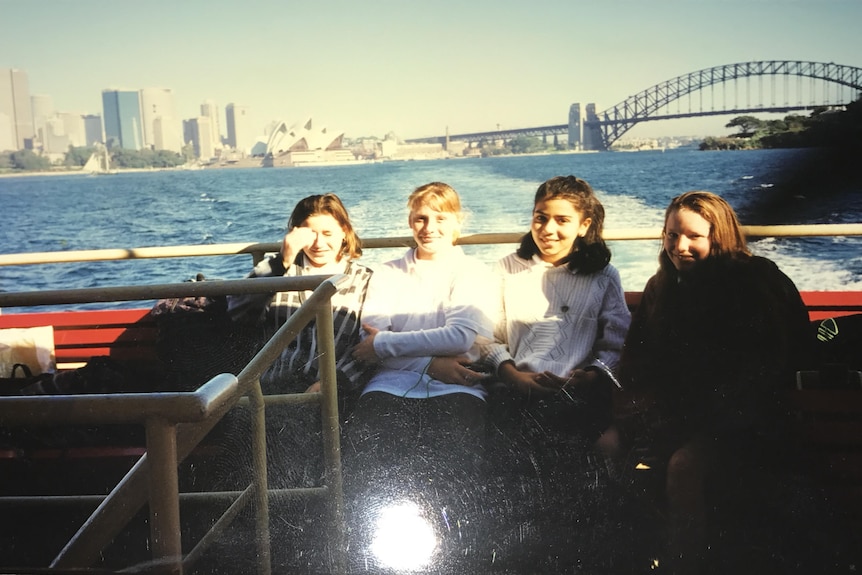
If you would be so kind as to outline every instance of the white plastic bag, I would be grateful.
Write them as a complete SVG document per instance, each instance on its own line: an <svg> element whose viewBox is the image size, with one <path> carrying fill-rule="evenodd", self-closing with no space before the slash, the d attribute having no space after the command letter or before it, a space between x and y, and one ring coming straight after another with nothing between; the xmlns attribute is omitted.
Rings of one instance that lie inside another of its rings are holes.
<svg viewBox="0 0 862 575"><path fill-rule="evenodd" d="M14 365L19 363L27 365L34 376L43 373L54 373L56 365L53 326L40 326L42 327L0 329L0 377L11 377Z"/></svg>

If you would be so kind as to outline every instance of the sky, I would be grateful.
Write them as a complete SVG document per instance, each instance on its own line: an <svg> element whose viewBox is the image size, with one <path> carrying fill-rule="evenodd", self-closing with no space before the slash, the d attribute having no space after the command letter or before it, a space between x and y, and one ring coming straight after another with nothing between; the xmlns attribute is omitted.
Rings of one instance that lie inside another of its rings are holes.
<svg viewBox="0 0 862 575"><path fill-rule="evenodd" d="M862 0L371 0L231 0L115 0L0 0L0 67L20 68L28 73L31 94L50 94L56 110L100 115L102 89L170 88L174 93L177 112L183 119L199 116L202 102L212 99L219 105L224 134L224 106L231 102L249 107L252 126L262 134L268 121L283 119L288 125L313 117L316 126L345 133L348 138L394 134L409 138L513 128L566 124L570 104L594 102L600 111L656 84L704 68L757 60L803 60L862 66ZM627 136L724 135L729 117L639 123Z"/></svg>

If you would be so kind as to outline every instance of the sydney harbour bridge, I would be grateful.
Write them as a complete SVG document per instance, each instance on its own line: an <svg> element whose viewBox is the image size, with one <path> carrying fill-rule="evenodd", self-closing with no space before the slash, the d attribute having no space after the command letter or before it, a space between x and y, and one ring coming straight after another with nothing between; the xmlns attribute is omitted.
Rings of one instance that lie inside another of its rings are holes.
<svg viewBox="0 0 862 575"><path fill-rule="evenodd" d="M510 140L520 136L539 137L547 142L550 136L557 143L559 136L565 136L568 149L606 150L626 132L640 122L708 116L762 113L783 113L845 104L857 99L862 91L862 68L831 63L780 60L743 62L707 68L676 77L650 87L598 113L595 104L574 103L570 105L568 122L564 124L483 132L456 134L413 139L407 142L441 143L447 146L449 141L467 142L472 145L501 140Z"/></svg>

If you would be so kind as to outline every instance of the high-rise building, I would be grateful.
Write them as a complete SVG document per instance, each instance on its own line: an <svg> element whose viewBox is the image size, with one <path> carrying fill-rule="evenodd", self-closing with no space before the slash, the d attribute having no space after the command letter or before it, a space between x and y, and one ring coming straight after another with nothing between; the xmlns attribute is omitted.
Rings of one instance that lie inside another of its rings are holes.
<svg viewBox="0 0 862 575"><path fill-rule="evenodd" d="M104 125L107 148L119 148L139 150L143 147L141 113L139 93L135 91L108 90L102 91Z"/></svg>
<svg viewBox="0 0 862 575"><path fill-rule="evenodd" d="M183 138L180 132L180 124L175 118L158 116L153 121L153 148L156 150L167 150L181 153L183 145Z"/></svg>
<svg viewBox="0 0 862 575"><path fill-rule="evenodd" d="M45 129L46 123L54 114L53 98L49 95L41 94L35 94L31 96L31 107L33 119L34 133L34 137L44 146L46 136Z"/></svg>
<svg viewBox="0 0 862 575"><path fill-rule="evenodd" d="M66 135L68 136L70 145L77 147L81 147L86 145L86 139L85 126L83 117L80 113L58 112L57 116L62 120Z"/></svg>
<svg viewBox="0 0 862 575"><path fill-rule="evenodd" d="M206 100L201 106L201 116L209 118L211 137L211 143L214 150L222 148L219 115L219 108L213 100Z"/></svg>
<svg viewBox="0 0 862 575"><path fill-rule="evenodd" d="M247 107L233 103L229 103L226 107L227 135L227 144L242 154L248 154L253 143L254 137L250 125L250 120Z"/></svg>
<svg viewBox="0 0 862 575"><path fill-rule="evenodd" d="M58 114L47 119L45 123L44 130L43 151L49 154L61 154L66 152L72 144L69 137L66 132L66 127L63 120Z"/></svg>
<svg viewBox="0 0 862 575"><path fill-rule="evenodd" d="M183 122L185 140L191 142L194 148L196 156L203 160L208 160L215 155L215 150L212 144L212 128L210 118L205 116L190 119Z"/></svg>
<svg viewBox="0 0 862 575"><path fill-rule="evenodd" d="M102 120L101 116L96 114L97 115L84 115L83 118L85 130L85 146L92 146L96 143L104 143L104 137L102 125Z"/></svg>
<svg viewBox="0 0 862 575"><path fill-rule="evenodd" d="M83 118L80 114L65 112L58 112L45 121L43 148L45 152L56 154L63 154L67 152L70 146L81 147L86 145L85 125Z"/></svg>
<svg viewBox="0 0 862 575"><path fill-rule="evenodd" d="M14 151L16 145L13 137L12 122L10 117L4 113L0 111L0 151Z"/></svg>
<svg viewBox="0 0 862 575"><path fill-rule="evenodd" d="M33 118L31 108L28 77L25 71L13 68L0 68L0 114L8 119L8 127L4 130L7 134L0 134L0 142L11 142L11 149L19 150L32 146L32 141L34 137Z"/></svg>
<svg viewBox="0 0 862 575"><path fill-rule="evenodd" d="M168 150L180 152L182 147L182 140L180 132L180 122L175 112L174 99L171 89L162 88L145 88L140 90L143 128L143 138L144 146L159 150Z"/></svg>

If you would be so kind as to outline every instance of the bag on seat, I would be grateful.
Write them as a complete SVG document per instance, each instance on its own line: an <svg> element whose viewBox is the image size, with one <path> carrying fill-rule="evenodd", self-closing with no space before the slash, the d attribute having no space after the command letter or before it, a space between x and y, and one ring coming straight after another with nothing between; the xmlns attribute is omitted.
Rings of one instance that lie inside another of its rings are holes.
<svg viewBox="0 0 862 575"><path fill-rule="evenodd" d="M814 358L817 366L816 370L799 372L797 379L797 387L804 389L818 388L825 389L862 389L862 313L833 318L829 318L812 322Z"/></svg>

